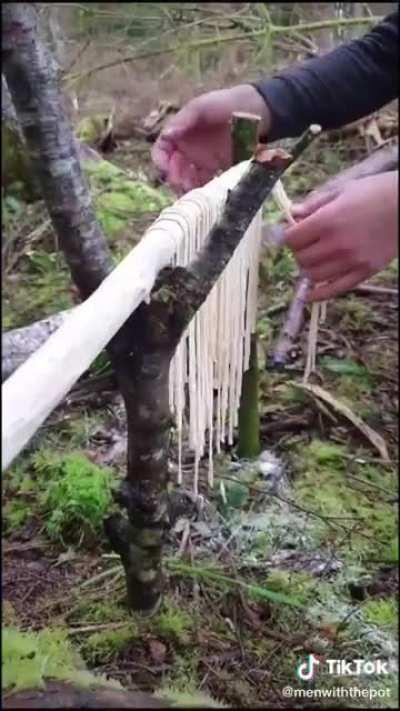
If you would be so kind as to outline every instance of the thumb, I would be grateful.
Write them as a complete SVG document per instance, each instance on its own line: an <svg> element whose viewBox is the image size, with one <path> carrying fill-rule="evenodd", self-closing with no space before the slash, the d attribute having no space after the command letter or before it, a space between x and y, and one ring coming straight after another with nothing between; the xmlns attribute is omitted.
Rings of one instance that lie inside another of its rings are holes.
<svg viewBox="0 0 400 711"><path fill-rule="evenodd" d="M185 134L194 129L197 123L199 117L196 108L189 105L178 112L175 117L171 119L162 132L161 137L170 140L175 140L183 137Z"/></svg>
<svg viewBox="0 0 400 711"><path fill-rule="evenodd" d="M336 198L339 192L339 189L330 189L328 190L323 190L313 191L303 202L293 205L291 211L294 218L303 219Z"/></svg>

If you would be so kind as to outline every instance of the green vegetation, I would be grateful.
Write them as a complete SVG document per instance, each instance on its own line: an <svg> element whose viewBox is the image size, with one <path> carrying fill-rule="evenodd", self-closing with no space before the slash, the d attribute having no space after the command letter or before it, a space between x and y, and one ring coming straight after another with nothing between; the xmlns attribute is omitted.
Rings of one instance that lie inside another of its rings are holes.
<svg viewBox="0 0 400 711"><path fill-rule="evenodd" d="M6 276L3 285L3 328L7 330L27 325L55 313L73 307L73 302L71 288L71 279L62 254L42 249L38 247L27 252L21 257L18 277L17 288L11 277Z"/></svg>
<svg viewBox="0 0 400 711"><path fill-rule="evenodd" d="M132 630L133 628L132 617L127 609L125 605L120 604L112 599L101 599L96 601L88 600L84 600L76 607L75 611L70 618L72 622L80 623L82 620L89 624L103 623L101 624L124 622L131 625Z"/></svg>
<svg viewBox="0 0 400 711"><path fill-rule="evenodd" d="M112 490L116 482L112 470L100 467L92 463L86 458L78 454L69 454L57 461L36 461L36 469L50 481L48 487L42 496L41 503L45 524L45 529L49 537L54 540L67 541L94 542L100 533L104 518L112 503Z"/></svg>
<svg viewBox="0 0 400 711"><path fill-rule="evenodd" d="M176 574L186 575L196 578L205 580L224 590L240 587L249 595L251 599L268 601L295 606L301 606L300 600L296 597L292 595L285 595L255 584L248 583L241 578L232 578L220 572L219 568L210 566L200 565L193 566L182 562L171 559L167 561L168 568Z"/></svg>
<svg viewBox="0 0 400 711"><path fill-rule="evenodd" d="M118 682L107 681L104 677L96 677L86 670L84 663L68 641L65 630L59 629L45 629L39 632L21 632L14 628L4 628L2 636L2 689L7 692L28 689L44 688L45 680L57 680L72 681L79 687L84 687L96 685L108 685L120 688Z"/></svg>
<svg viewBox="0 0 400 711"><path fill-rule="evenodd" d="M7 330L30 324L57 312L71 308L74 304L70 274L62 253L56 249L54 235L50 227L43 231L43 239L35 242L34 247L27 245L20 255L17 288L14 275L5 275L3 283L3 328ZM166 190L152 188L145 180L134 177L107 161L88 161L83 164L91 186L96 214L106 235L111 238L114 258L117 263L143 234L145 227L140 225L139 231L136 223L139 218L151 223L163 208L171 203L171 196ZM2 204L2 224L5 231L5 241L10 240L16 231L21 229L21 225L26 219L26 231L31 233L32 215L38 220L38 231L47 219L43 203L36 203L28 209L16 186L13 192L8 192ZM116 244L115 239L125 235L128 245ZM48 232L53 237L48 241Z"/></svg>
<svg viewBox="0 0 400 711"><path fill-rule="evenodd" d="M2 510L4 533L10 533L22 527L31 515L31 507L26 500L17 500L11 500L5 503Z"/></svg>
<svg viewBox="0 0 400 711"><path fill-rule="evenodd" d="M7 473L5 491L9 497L4 503L3 512L6 532L14 532L23 526L34 513L44 520L44 530L50 539L62 543L72 543L88 546L92 545L101 534L103 521L112 504L112 492L118 481L113 470L95 465L81 453L75 451L64 455L46 448L41 448L22 464L17 464Z"/></svg>
<svg viewBox="0 0 400 711"><path fill-rule="evenodd" d="M175 642L178 644L184 644L188 642L188 636L193 624L193 617L186 611L167 599L164 601L163 608L157 615L150 620L151 629L156 634L165 640Z"/></svg>
<svg viewBox="0 0 400 711"><path fill-rule="evenodd" d="M85 170L89 178L95 201L96 215L107 236L114 238L128 227L132 225L131 221L146 214L157 214L165 207L171 203L171 199L166 192L160 189L155 189L141 180L132 179L126 172L106 161L97 162L87 161L85 165Z"/></svg>
<svg viewBox="0 0 400 711"><path fill-rule="evenodd" d="M137 638L137 631L133 622L128 625L117 629L108 629L95 632L84 639L80 646L80 652L88 664L95 664L101 661L108 661L117 655L133 640Z"/></svg>
<svg viewBox="0 0 400 711"><path fill-rule="evenodd" d="M398 627L398 599L394 598L386 598L377 600L371 599L365 602L362 607L364 618L369 622L381 628L389 628L394 634Z"/></svg>
<svg viewBox="0 0 400 711"><path fill-rule="evenodd" d="M174 707L181 708L227 708L226 705L214 699L208 694L199 692L196 688L192 688L189 684L185 684L185 690L180 690L173 686L163 686L155 695L165 699Z"/></svg>
<svg viewBox="0 0 400 711"><path fill-rule="evenodd" d="M275 569L266 577L266 586L270 590L283 593L287 595L296 595L304 603L307 599L311 599L315 594L316 583L314 577L310 574L306 572L297 572Z"/></svg>
<svg viewBox="0 0 400 711"><path fill-rule="evenodd" d="M352 536L352 544L353 555L371 558L371 540L374 541L373 558L388 560L393 554L393 543L396 533L396 524L393 507L384 491L395 491L395 473L377 465L363 465L361 472L354 473L356 479L361 478L361 486L355 486L349 466L349 456L347 447L314 439L309 445L294 448L294 462L297 473L295 484L295 491L300 502L319 515L338 521L343 520L343 525L348 526L351 522L360 521ZM324 536L327 541L331 535L326 528Z"/></svg>

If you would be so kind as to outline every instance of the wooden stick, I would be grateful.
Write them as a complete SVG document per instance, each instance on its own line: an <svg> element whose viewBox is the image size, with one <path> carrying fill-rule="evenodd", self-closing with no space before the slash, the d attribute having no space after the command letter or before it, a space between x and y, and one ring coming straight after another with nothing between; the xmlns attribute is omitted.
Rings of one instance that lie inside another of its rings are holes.
<svg viewBox="0 0 400 711"><path fill-rule="evenodd" d="M370 294L395 296L398 297L399 293L398 289L386 287L381 287L376 285L368 284L363 284L353 288L351 291L356 293L368 295Z"/></svg>
<svg viewBox="0 0 400 711"><path fill-rule="evenodd" d="M259 455L261 450L260 439L259 393L258 357L257 348L257 334L253 332L251 336L249 369L243 374L238 421L238 456L242 458L253 458ZM231 126L233 165L249 158L256 149L258 130L261 118L251 114L236 112L232 115Z"/></svg>

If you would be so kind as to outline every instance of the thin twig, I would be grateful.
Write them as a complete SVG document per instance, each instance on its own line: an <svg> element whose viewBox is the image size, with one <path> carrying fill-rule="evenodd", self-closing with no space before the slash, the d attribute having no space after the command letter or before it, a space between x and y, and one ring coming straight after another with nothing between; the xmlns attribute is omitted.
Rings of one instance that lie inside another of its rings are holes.
<svg viewBox="0 0 400 711"><path fill-rule="evenodd" d="M389 295L398 297L399 293L398 289L394 288L376 286L376 285L363 284L353 288L351 291L362 295L364 294L368 295L370 294L385 295Z"/></svg>
<svg viewBox="0 0 400 711"><path fill-rule="evenodd" d="M84 581L79 587L83 588L87 587L105 578L110 576L114 573L117 573L115 580L122 575L123 571L120 565L118 565L93 577L89 579Z"/></svg>
<svg viewBox="0 0 400 711"><path fill-rule="evenodd" d="M357 477L352 474L350 474L346 473L346 477L362 484L366 486L367 487L375 489L391 497L393 497L394 492L392 492L382 487L367 480Z"/></svg>
<svg viewBox="0 0 400 711"><path fill-rule="evenodd" d="M67 632L70 635L89 633L105 630L113 630L122 628L127 626L127 622L125 620L124 622L93 625L89 625L75 628L68 628Z"/></svg>

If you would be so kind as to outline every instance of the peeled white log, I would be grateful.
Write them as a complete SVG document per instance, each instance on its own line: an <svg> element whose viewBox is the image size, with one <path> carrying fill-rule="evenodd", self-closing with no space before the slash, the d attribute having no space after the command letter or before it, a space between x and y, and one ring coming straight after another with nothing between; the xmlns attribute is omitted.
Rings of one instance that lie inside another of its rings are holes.
<svg viewBox="0 0 400 711"><path fill-rule="evenodd" d="M148 300L156 278L161 269L171 264L185 235L185 231L171 215L171 208L167 208L147 231L141 241L102 283L98 289L83 303L73 310L61 327L2 385L2 470L7 468L54 409L141 302ZM234 187L247 169L249 162L247 161L233 167L204 186L204 193L212 196L214 201L221 204L225 201L228 191ZM173 205L178 217L181 200L186 204L184 212L188 210L189 193Z"/></svg>

